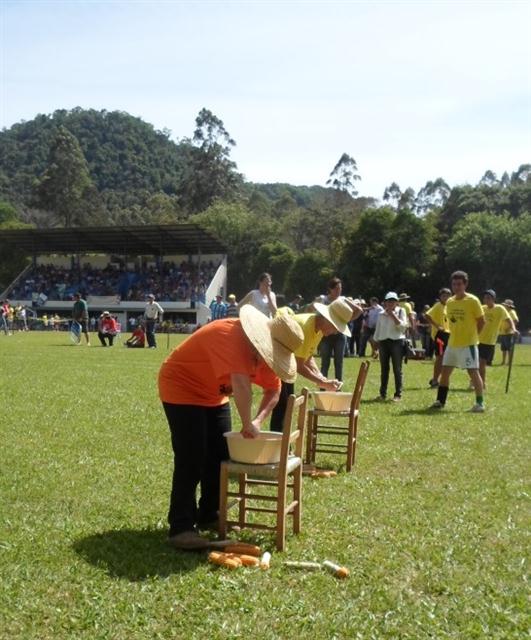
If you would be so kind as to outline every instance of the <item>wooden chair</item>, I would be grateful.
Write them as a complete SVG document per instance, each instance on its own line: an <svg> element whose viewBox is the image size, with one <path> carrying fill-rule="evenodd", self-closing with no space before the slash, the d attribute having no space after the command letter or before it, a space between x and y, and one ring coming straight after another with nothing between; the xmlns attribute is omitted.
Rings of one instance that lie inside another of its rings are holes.
<svg viewBox="0 0 531 640"><path fill-rule="evenodd" d="M361 365L348 411L326 411L313 408L308 411L308 419L306 453L306 461L307 465L314 465L317 452L337 454L346 454L346 471L350 472L354 464L356 448L360 401L370 365L370 361L364 361ZM322 419L331 417L336 418L343 418L347 420L347 425L329 424L324 423ZM329 440L324 441L320 440L321 435L346 437L346 443L337 443Z"/></svg>
<svg viewBox="0 0 531 640"><path fill-rule="evenodd" d="M281 551L285 548L286 519L289 514L293 517L293 533L299 534L301 526L303 446L308 392L306 388L299 397L289 395L283 426L280 461L274 464L248 464L235 462L230 460L221 463L220 478L219 536L224 540L229 525L237 525L241 528L250 528L276 531L276 548ZM255 522L248 522L246 516L249 512L270 514L275 516L275 526ZM229 476L238 476L238 488L235 492L229 490ZM238 504L238 520L228 520L228 510ZM259 493L253 490L257 487L274 488L274 495ZM293 494L291 503L287 501L288 488ZM264 506L251 506L259 503ZM291 428L295 422L295 430Z"/></svg>

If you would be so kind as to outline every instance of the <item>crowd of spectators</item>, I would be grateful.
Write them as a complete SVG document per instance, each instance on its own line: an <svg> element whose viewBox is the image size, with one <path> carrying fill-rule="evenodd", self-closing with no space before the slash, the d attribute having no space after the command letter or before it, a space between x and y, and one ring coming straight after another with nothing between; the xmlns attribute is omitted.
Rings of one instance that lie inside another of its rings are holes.
<svg viewBox="0 0 531 640"><path fill-rule="evenodd" d="M152 265L132 270L118 264L110 263L105 268L95 268L88 262L77 268L70 268L49 264L37 265L8 293L12 299L35 299L42 295L51 300L70 300L76 291L82 291L85 296L115 296L124 301L144 301L147 295L153 293L159 301L178 301L205 302L205 292L219 265L211 261L202 261L199 265L184 261L179 264L172 262L164 262L156 266Z"/></svg>

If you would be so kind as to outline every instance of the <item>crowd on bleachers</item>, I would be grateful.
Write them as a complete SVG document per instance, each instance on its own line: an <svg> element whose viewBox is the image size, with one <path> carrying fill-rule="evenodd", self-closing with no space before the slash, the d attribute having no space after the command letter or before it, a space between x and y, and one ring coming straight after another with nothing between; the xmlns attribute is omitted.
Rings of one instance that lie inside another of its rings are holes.
<svg viewBox="0 0 531 640"><path fill-rule="evenodd" d="M76 291L81 291L86 296L115 296L124 301L143 301L148 293L152 293L161 301L181 301L204 302L206 290L219 265L211 261L202 261L199 265L184 261L179 264L172 262L163 262L158 266L150 265L142 269L131 270L111 262L105 268L95 268L89 263L85 263L79 268L70 268L49 264L38 265L27 274L9 293L10 297L16 299L34 299L42 294L52 300L70 300Z"/></svg>

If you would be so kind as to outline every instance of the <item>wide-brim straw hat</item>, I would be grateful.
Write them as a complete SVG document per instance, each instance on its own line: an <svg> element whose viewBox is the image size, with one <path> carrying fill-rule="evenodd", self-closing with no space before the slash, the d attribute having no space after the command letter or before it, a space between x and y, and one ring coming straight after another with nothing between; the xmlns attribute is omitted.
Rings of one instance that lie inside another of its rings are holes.
<svg viewBox="0 0 531 640"><path fill-rule="evenodd" d="M240 308L240 320L245 333L266 363L282 381L290 383L296 381L297 371L297 365L294 353L303 343L304 335L302 329L292 316L286 315L280 315L272 319L268 318L249 303Z"/></svg>
<svg viewBox="0 0 531 640"><path fill-rule="evenodd" d="M351 337L351 333L348 327L348 323L352 317L352 309L345 300L341 298L338 298L328 305L316 302L313 305L315 311L329 321L336 328L338 332Z"/></svg>

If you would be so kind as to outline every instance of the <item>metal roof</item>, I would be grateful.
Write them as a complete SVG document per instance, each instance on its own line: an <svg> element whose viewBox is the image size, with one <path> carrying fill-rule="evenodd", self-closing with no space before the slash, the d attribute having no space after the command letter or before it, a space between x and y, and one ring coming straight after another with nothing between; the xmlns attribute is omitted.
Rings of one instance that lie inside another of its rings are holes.
<svg viewBox="0 0 531 640"><path fill-rule="evenodd" d="M124 255L185 255L210 254L224 254L228 252L225 245L199 226L191 224L164 225L114 226L38 229L10 229L0 230L0 250L4 247L15 247L30 255L48 254L105 253Z"/></svg>

